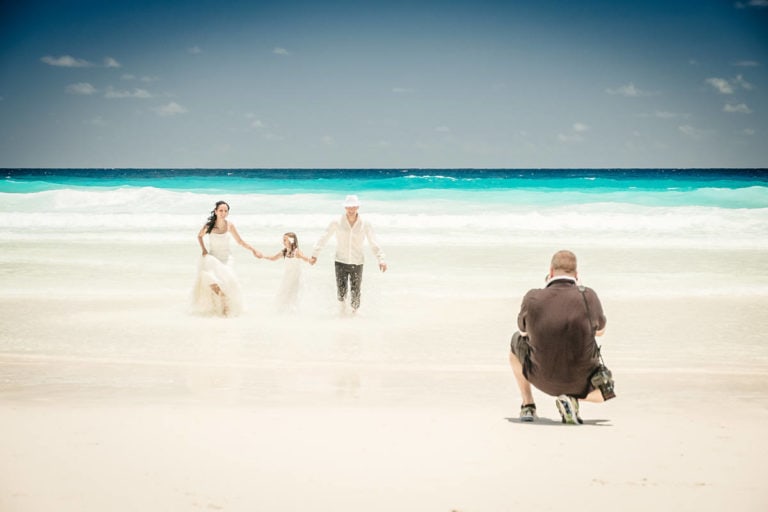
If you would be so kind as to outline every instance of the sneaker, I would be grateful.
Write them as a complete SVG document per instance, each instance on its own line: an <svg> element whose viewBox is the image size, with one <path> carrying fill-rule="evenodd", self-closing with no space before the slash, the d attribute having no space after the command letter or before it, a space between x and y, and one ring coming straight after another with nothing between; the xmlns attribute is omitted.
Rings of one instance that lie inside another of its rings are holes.
<svg viewBox="0 0 768 512"><path fill-rule="evenodd" d="M562 423L569 424L579 424L580 422L578 416L578 403L576 399L565 395L559 395L556 400L556 405L561 416Z"/></svg>
<svg viewBox="0 0 768 512"><path fill-rule="evenodd" d="M536 411L536 404L527 404L521 406L520 415L520 421L525 422L533 422L537 418Z"/></svg>

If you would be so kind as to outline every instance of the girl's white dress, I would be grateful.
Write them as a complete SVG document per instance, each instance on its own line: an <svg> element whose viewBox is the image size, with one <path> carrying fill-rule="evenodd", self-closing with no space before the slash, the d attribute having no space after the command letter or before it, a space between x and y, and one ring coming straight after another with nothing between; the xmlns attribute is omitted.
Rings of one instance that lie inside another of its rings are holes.
<svg viewBox="0 0 768 512"><path fill-rule="evenodd" d="M242 293L234 269L234 259L231 254L229 243L230 237L229 232L218 234L213 232L208 234L209 238L208 254L200 258L198 266L198 276L193 291L192 307L194 312L200 314L225 314L229 316L237 316L242 310ZM216 284L220 287L222 295L217 294L211 289L211 284Z"/></svg>
<svg viewBox="0 0 768 512"><path fill-rule="evenodd" d="M302 284L302 274L301 265L304 261L297 257L285 257L283 260L285 269L280 289L279 289L276 301L276 306L279 312L293 312L298 308L299 295Z"/></svg>

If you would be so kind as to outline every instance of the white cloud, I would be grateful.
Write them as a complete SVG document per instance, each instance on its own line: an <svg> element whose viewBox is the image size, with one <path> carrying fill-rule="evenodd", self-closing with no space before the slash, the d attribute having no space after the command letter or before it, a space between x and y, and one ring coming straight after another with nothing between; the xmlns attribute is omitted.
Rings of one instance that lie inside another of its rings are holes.
<svg viewBox="0 0 768 512"><path fill-rule="evenodd" d="M606 93L613 95L619 95L627 97L636 97L651 96L653 93L639 89L632 83L613 89L606 89Z"/></svg>
<svg viewBox="0 0 768 512"><path fill-rule="evenodd" d="M742 131L742 133L748 136L752 136L755 135L755 130L753 129L747 128Z"/></svg>
<svg viewBox="0 0 768 512"><path fill-rule="evenodd" d="M158 81L159 79L158 77L146 76L138 77L133 74L124 74L121 76L121 80L130 81L134 80L138 80L145 83L149 83Z"/></svg>
<svg viewBox="0 0 768 512"><path fill-rule="evenodd" d="M106 126L107 124L100 116L96 116L84 122L87 124L95 126Z"/></svg>
<svg viewBox="0 0 768 512"><path fill-rule="evenodd" d="M78 59L68 55L65 55L57 58L50 56L45 56L41 58L41 61L52 66L59 67L77 68L78 67L88 67L93 65L89 62L82 59Z"/></svg>
<svg viewBox="0 0 768 512"><path fill-rule="evenodd" d="M560 133L557 137L559 141L566 143L570 143L579 142L583 140L582 136L578 134L564 134Z"/></svg>
<svg viewBox="0 0 768 512"><path fill-rule="evenodd" d="M756 61L748 60L742 60L744 61L739 61L734 63L733 65L739 67L760 67L760 63Z"/></svg>
<svg viewBox="0 0 768 512"><path fill-rule="evenodd" d="M68 85L66 89L68 94L83 95L90 95L94 94L99 91L90 83L84 82Z"/></svg>
<svg viewBox="0 0 768 512"><path fill-rule="evenodd" d="M322 143L326 145L333 145L335 142L334 138L332 136L326 135L324 136L322 136L321 139Z"/></svg>
<svg viewBox="0 0 768 512"><path fill-rule="evenodd" d="M112 99L123 99L127 98L148 99L153 97L151 93L144 89L139 89L137 88L132 91L122 90L116 90L110 86L105 93L105 98Z"/></svg>
<svg viewBox="0 0 768 512"><path fill-rule="evenodd" d="M180 105L175 102L171 102L167 104L154 109L160 116L167 117L185 113L188 112L188 109Z"/></svg>
<svg viewBox="0 0 768 512"><path fill-rule="evenodd" d="M269 141L282 141L286 138L270 131L271 127L262 120L255 118L255 114L251 113L248 113L244 115L247 119L251 120L249 124L251 128L258 130L262 138ZM324 137L321 137L321 141L327 144L332 143L332 138L329 143Z"/></svg>
<svg viewBox="0 0 768 512"><path fill-rule="evenodd" d="M753 85L744 79L742 75L737 75L736 77L730 80L714 77L706 79L705 82L722 94L733 94L738 87L746 90L753 90Z"/></svg>
<svg viewBox="0 0 768 512"><path fill-rule="evenodd" d="M695 128L690 125L681 125L683 126L678 126L678 130L680 131L684 134L690 136L694 136L699 132Z"/></svg>
<svg viewBox="0 0 768 512"><path fill-rule="evenodd" d="M749 7L762 8L768 7L768 0L750 0L747 2L736 2L735 7L739 9L744 9Z"/></svg>
<svg viewBox="0 0 768 512"><path fill-rule="evenodd" d="M449 127L442 125L441 126L437 126L435 129L435 131L443 133L447 133L451 131Z"/></svg>
<svg viewBox="0 0 768 512"><path fill-rule="evenodd" d="M203 53L203 51L199 46L195 45L187 49L187 51L189 54L196 55Z"/></svg>
<svg viewBox="0 0 768 512"><path fill-rule="evenodd" d="M733 84L741 87L746 90L752 90L753 88L752 84L748 82L744 79L742 75L738 75L735 79L732 80Z"/></svg>
<svg viewBox="0 0 768 512"><path fill-rule="evenodd" d="M409 94L414 92L414 89L408 88L398 87L394 87L393 89L392 87L392 92L396 94Z"/></svg>
<svg viewBox="0 0 768 512"><path fill-rule="evenodd" d="M694 127L690 125L681 125L683 126L678 126L678 130L685 135L691 138L695 139L699 139L705 136L708 132Z"/></svg>
<svg viewBox="0 0 768 512"><path fill-rule="evenodd" d="M680 117L688 117L688 115L684 114L680 114L672 112L664 111L658 111L658 110L653 113L654 117L662 119L672 119Z"/></svg>
<svg viewBox="0 0 768 512"><path fill-rule="evenodd" d="M108 68L118 68L122 67L120 63L115 59L111 57L105 57L104 62L104 66Z"/></svg>
<svg viewBox="0 0 768 512"><path fill-rule="evenodd" d="M683 113L657 110L652 113L642 114L637 117L647 118L668 119L686 118L690 118L692 116L688 113Z"/></svg>
<svg viewBox="0 0 768 512"><path fill-rule="evenodd" d="M732 85L730 84L728 80L713 77L705 80L706 83L710 85L714 88L719 92L723 94L733 94L734 90Z"/></svg>
<svg viewBox="0 0 768 512"><path fill-rule="evenodd" d="M287 49L280 47L274 47L272 53L278 55L286 56L291 54Z"/></svg>
<svg viewBox="0 0 768 512"><path fill-rule="evenodd" d="M565 134L561 133L557 136L558 140L565 143L569 143L580 142L584 140L582 134L586 133L590 128L584 123L577 122L572 125L572 133Z"/></svg>
<svg viewBox="0 0 768 512"><path fill-rule="evenodd" d="M734 113L738 113L751 114L752 112L746 104L742 103L733 105L728 102L723 108L723 112Z"/></svg>

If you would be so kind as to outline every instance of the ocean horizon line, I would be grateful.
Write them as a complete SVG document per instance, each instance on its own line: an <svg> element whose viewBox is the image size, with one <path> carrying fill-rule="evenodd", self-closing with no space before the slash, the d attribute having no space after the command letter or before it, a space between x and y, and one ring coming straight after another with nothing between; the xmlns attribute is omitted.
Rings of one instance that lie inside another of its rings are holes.
<svg viewBox="0 0 768 512"><path fill-rule="evenodd" d="M164 167L158 166L130 167L91 166L63 167L11 166L9 167L0 167L0 171L71 170L154 170L205 171L243 170L286 171L297 170L333 171L370 170L395 171L422 171L437 170L460 171L464 170L473 171L535 171L539 170L554 171L622 171L635 170L646 171L650 170L673 171L695 171L724 170L747 171L768 171L768 167L741 166L725 167L678 167L638 166L624 167L620 166L598 167L562 167L558 166L546 167L421 167L412 166L380 167L375 166L367 167L354 166L344 167L306 167L296 166L274 167L188 167L172 166Z"/></svg>

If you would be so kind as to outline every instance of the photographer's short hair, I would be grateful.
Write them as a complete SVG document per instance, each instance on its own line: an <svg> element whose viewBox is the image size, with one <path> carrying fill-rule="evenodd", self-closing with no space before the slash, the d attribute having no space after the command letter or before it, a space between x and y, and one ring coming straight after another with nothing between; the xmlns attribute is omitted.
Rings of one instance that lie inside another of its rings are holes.
<svg viewBox="0 0 768 512"><path fill-rule="evenodd" d="M551 267L553 270L562 272L566 274L576 274L577 268L577 260L575 255L573 252L566 250L561 250L554 254L551 261Z"/></svg>

